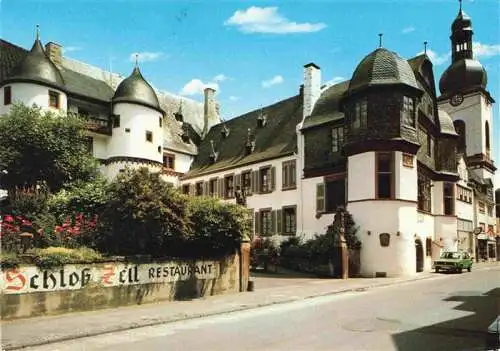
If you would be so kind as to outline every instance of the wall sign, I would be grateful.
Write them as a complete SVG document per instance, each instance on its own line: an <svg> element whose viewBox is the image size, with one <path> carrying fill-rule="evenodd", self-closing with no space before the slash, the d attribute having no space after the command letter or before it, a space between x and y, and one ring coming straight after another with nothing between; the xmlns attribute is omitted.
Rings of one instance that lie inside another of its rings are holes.
<svg viewBox="0 0 500 351"><path fill-rule="evenodd" d="M2 272L0 283L2 293L13 294L81 289L89 285L94 285L105 287L154 283L164 283L194 279L213 279L218 277L218 265L212 261L199 261L195 263L185 263L169 262L165 263L132 265L117 263L86 265L67 265L51 270L40 269L35 266L30 266L8 269Z"/></svg>
<svg viewBox="0 0 500 351"><path fill-rule="evenodd" d="M405 167L410 168L414 168L414 155L406 153L403 153L402 158L404 168Z"/></svg>

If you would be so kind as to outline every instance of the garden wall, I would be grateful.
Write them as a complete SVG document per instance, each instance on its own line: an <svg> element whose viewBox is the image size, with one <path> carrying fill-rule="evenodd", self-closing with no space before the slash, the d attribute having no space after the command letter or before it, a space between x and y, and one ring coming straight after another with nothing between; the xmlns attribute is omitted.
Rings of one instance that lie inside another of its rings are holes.
<svg viewBox="0 0 500 351"><path fill-rule="evenodd" d="M247 290L249 272L247 252L244 245L240 253L218 260L191 261L187 260L173 260L160 262L137 264L122 262L109 262L93 264L75 264L49 269L42 269L35 266L24 266L2 270L0 285L2 293L1 300L2 319L11 319L58 314L76 311L85 311L169 300L181 300L242 291Z"/></svg>

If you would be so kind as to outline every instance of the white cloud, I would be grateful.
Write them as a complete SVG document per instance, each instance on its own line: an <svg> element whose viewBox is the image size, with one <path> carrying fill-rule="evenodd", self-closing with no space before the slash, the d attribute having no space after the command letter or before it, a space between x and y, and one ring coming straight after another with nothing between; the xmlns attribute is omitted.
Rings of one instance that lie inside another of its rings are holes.
<svg viewBox="0 0 500 351"><path fill-rule="evenodd" d="M291 21L285 17L278 13L278 7L260 7L252 6L245 10L238 10L223 24L230 26L236 26L242 33L271 33L278 34L299 33L316 32L325 28L327 24L321 23L299 23Z"/></svg>
<svg viewBox="0 0 500 351"><path fill-rule="evenodd" d="M262 87L267 88L271 87L271 86L283 83L284 80L282 76L281 75L277 75L272 78L268 80L262 81Z"/></svg>
<svg viewBox="0 0 500 351"><path fill-rule="evenodd" d="M204 83L199 79L193 79L185 85L180 92L181 95L190 95L203 94L205 88L209 87L215 89L215 90L219 90L219 85L215 82Z"/></svg>
<svg viewBox="0 0 500 351"><path fill-rule="evenodd" d="M63 47L62 49L64 53L78 51L82 50L83 48L79 46L70 46L66 47Z"/></svg>
<svg viewBox="0 0 500 351"><path fill-rule="evenodd" d="M226 75L222 74L219 74L215 76L212 80L215 82L221 82L225 81L229 79Z"/></svg>
<svg viewBox="0 0 500 351"><path fill-rule="evenodd" d="M131 53L129 57L130 61L135 62L136 58L136 55L138 55L138 59L140 62L155 61L162 57L164 53L160 52L134 52L136 53Z"/></svg>
<svg viewBox="0 0 500 351"><path fill-rule="evenodd" d="M229 96L229 100L232 101L238 101L240 98L241 97L233 96Z"/></svg>
<svg viewBox="0 0 500 351"><path fill-rule="evenodd" d="M433 64L437 65L441 65L447 62L451 56L451 52L448 52L444 54L439 54L433 51L434 50L427 49L427 55L430 59ZM424 53L423 50L416 55L420 55Z"/></svg>
<svg viewBox="0 0 500 351"><path fill-rule="evenodd" d="M402 31L403 34L407 34L415 31L415 27L411 26L404 28Z"/></svg>
<svg viewBox="0 0 500 351"><path fill-rule="evenodd" d="M493 45L483 44L479 42L474 42L473 45L473 51L476 58L486 58L498 55L500 55L500 44Z"/></svg>

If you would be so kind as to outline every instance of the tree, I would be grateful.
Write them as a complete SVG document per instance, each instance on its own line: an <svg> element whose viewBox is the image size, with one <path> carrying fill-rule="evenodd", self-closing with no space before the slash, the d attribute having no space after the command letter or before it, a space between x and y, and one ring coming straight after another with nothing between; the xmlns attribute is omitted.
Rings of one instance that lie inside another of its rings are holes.
<svg viewBox="0 0 500 351"><path fill-rule="evenodd" d="M127 168L124 172L119 174L110 185L107 192L107 200L99 217L96 240L98 248L102 251L114 254L125 255L148 254L155 256L166 256L168 251L174 251L172 246L184 243L189 229L187 217L187 198L179 193L171 186L160 178L160 174L149 172L147 168L132 170Z"/></svg>
<svg viewBox="0 0 500 351"><path fill-rule="evenodd" d="M30 107L20 104L15 104L11 108L9 113L0 117L0 166L2 187L9 189L16 187L30 187L35 186L40 182L45 182L51 191L57 191L67 182L71 181L92 179L98 172L97 163L87 150L86 127L85 122L80 117L62 113L45 112L39 107Z"/></svg>

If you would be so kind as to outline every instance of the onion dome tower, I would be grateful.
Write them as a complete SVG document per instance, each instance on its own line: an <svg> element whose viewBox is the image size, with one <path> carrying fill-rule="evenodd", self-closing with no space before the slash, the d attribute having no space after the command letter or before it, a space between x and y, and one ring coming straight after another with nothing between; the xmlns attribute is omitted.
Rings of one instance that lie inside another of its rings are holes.
<svg viewBox="0 0 500 351"><path fill-rule="evenodd" d="M443 96L450 97L458 93L473 91L478 89L485 90L487 83L487 74L485 69L478 61L473 58L473 48L472 44L473 36L473 32L471 19L463 10L461 0L458 14L451 26L451 34L450 38L451 42L452 62L443 74L440 80L439 85L440 91Z"/></svg>
<svg viewBox="0 0 500 351"><path fill-rule="evenodd" d="M65 83L60 71L57 67L47 56L40 40L39 30L37 25L36 38L30 50L18 66L14 67L7 78L2 83L2 89L9 89L13 102L18 101L30 106L34 104L43 108L67 109L67 99L65 91Z"/></svg>
<svg viewBox="0 0 500 351"><path fill-rule="evenodd" d="M382 47L382 35L380 35L380 46L361 60L353 74L344 101L345 126L347 143L344 149L348 164L347 185L347 207L360 227L362 233L359 237L362 243L361 258L361 274L365 276L394 276L411 275L416 273L415 244L414 236L417 216L417 192L416 188L417 174L416 154L420 146L417 139L416 105L423 92L418 86L415 75L408 62L396 53ZM390 218L390 220L380 220L380 218Z"/></svg>
<svg viewBox="0 0 500 351"><path fill-rule="evenodd" d="M161 170L163 158L163 122L164 112L161 108L156 94L153 88L144 78L140 70L136 56L136 64L131 74L119 84L112 99L113 111L113 126L111 139L108 144L107 174L111 179L115 174L126 166L133 167L147 166L152 172Z"/></svg>

